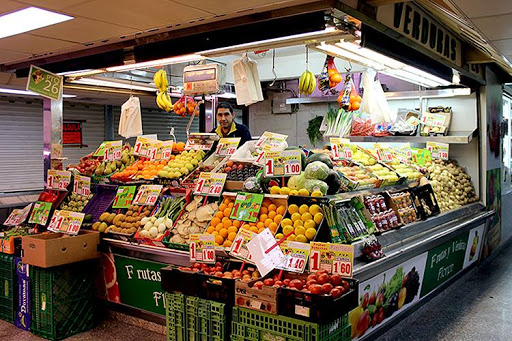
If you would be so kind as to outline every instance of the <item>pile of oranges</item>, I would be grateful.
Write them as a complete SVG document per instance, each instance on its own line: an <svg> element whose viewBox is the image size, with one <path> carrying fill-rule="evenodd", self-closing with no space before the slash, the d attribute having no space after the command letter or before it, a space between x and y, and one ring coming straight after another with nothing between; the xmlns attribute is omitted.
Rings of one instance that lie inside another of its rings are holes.
<svg viewBox="0 0 512 341"><path fill-rule="evenodd" d="M267 198L265 198L262 204L257 221L253 223L242 222L228 218L231 214L234 203L234 199L227 197L223 201L215 215L211 221L206 231L207 234L213 234L215 237L215 241L216 245L230 248L240 228L243 228L251 231L255 233L259 233L263 231L267 228L274 234L275 234L286 210L285 205L279 205L273 201Z"/></svg>
<svg viewBox="0 0 512 341"><path fill-rule="evenodd" d="M167 160L157 161L139 160L122 171L113 175L111 179L122 181L127 181L135 179L140 179L149 180L155 178L160 170L167 165L168 161ZM171 160L175 158L175 156L171 154Z"/></svg>
<svg viewBox="0 0 512 341"><path fill-rule="evenodd" d="M185 145L187 145L183 142L178 142L173 144L173 153L180 153L184 151L185 149Z"/></svg>

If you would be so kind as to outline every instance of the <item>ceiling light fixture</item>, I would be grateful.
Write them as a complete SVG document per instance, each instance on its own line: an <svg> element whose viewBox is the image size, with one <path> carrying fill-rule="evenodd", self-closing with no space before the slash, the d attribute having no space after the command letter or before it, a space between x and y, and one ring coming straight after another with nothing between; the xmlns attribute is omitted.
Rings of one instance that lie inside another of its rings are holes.
<svg viewBox="0 0 512 341"><path fill-rule="evenodd" d="M34 96L38 96L40 95L29 91L24 90L12 89L4 88L0 88L0 93L5 93L9 94L22 95ZM65 98L73 98L77 96L75 95L63 94L62 97Z"/></svg>
<svg viewBox="0 0 512 341"><path fill-rule="evenodd" d="M132 90L138 90L143 91L156 92L156 88L143 85L139 83L135 82L127 82L115 80L101 79L91 77L89 78L82 78L70 81L69 83L75 84L79 84L95 86L107 87Z"/></svg>
<svg viewBox="0 0 512 341"><path fill-rule="evenodd" d="M24 9L1 16L0 17L0 39L3 38L34 30L40 28L71 20L73 17L49 11L35 7L29 7Z"/></svg>
<svg viewBox="0 0 512 341"><path fill-rule="evenodd" d="M112 72L123 71L137 69L152 67L157 67L166 65L171 64L189 62L205 59L202 55L196 54L188 54L190 55L185 55L167 58L150 61L130 64L118 66L111 67L107 67L105 71Z"/></svg>

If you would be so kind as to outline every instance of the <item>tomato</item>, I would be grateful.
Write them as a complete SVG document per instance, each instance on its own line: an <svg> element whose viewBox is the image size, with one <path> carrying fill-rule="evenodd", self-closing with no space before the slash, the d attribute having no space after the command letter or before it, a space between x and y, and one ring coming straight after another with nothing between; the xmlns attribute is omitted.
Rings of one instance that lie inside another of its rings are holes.
<svg viewBox="0 0 512 341"><path fill-rule="evenodd" d="M329 283L326 283L322 284L322 290L324 294L329 294L333 288L333 285Z"/></svg>
<svg viewBox="0 0 512 341"><path fill-rule="evenodd" d="M311 280L308 280L306 284L307 288L308 287L313 284L318 284L317 280L313 280L315 279Z"/></svg>
<svg viewBox="0 0 512 341"><path fill-rule="evenodd" d="M275 282L274 283L274 279L270 278L266 278L263 282L265 286L273 286Z"/></svg>
<svg viewBox="0 0 512 341"><path fill-rule="evenodd" d="M323 293L322 286L318 284L313 284L308 288L312 294L321 294Z"/></svg>
<svg viewBox="0 0 512 341"><path fill-rule="evenodd" d="M315 280L315 281L317 280L317 276L313 274L309 274L311 275L308 275L306 280L307 282L311 280Z"/></svg>
<svg viewBox="0 0 512 341"><path fill-rule="evenodd" d="M253 287L257 289L261 290L264 284L262 281L258 281L254 283Z"/></svg>
<svg viewBox="0 0 512 341"><path fill-rule="evenodd" d="M324 274L319 275L317 279L317 280L319 284L323 284L328 283L330 279L328 274L322 273Z"/></svg>
<svg viewBox="0 0 512 341"><path fill-rule="evenodd" d="M214 273L214 276L219 277L223 277L223 273L219 271L218 271Z"/></svg>
<svg viewBox="0 0 512 341"><path fill-rule="evenodd" d="M337 288L333 288L330 292L330 295L335 299L339 297L341 297L342 293L341 290Z"/></svg>
<svg viewBox="0 0 512 341"><path fill-rule="evenodd" d="M223 267L221 266L215 266L214 269L215 272L221 272L223 271Z"/></svg>
<svg viewBox="0 0 512 341"><path fill-rule="evenodd" d="M290 284L291 280L287 278L283 280L283 284L286 286L290 286Z"/></svg>
<svg viewBox="0 0 512 341"><path fill-rule="evenodd" d="M342 280L342 284L341 284L347 292L348 291L350 290L350 285L348 281L344 280Z"/></svg>
<svg viewBox="0 0 512 341"><path fill-rule="evenodd" d="M334 286L337 286L342 284L342 277L338 274L333 274L331 277L331 281Z"/></svg>
<svg viewBox="0 0 512 341"><path fill-rule="evenodd" d="M302 289L303 285L302 281L298 279L295 279L290 281L289 286L291 288L295 288L299 290Z"/></svg>
<svg viewBox="0 0 512 341"><path fill-rule="evenodd" d="M322 274L328 274L327 270L321 269L323 270L318 270L316 273L316 275L317 277Z"/></svg>
<svg viewBox="0 0 512 341"><path fill-rule="evenodd" d="M274 288L276 286L280 287L283 286L283 282L279 280L276 280L274 284Z"/></svg>

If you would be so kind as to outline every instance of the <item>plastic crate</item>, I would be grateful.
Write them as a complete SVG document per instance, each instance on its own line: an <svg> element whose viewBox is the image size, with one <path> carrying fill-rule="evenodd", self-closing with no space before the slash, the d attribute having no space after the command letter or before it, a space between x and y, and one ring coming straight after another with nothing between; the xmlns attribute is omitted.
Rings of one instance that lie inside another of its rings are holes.
<svg viewBox="0 0 512 341"><path fill-rule="evenodd" d="M253 341L266 340L301 341L337 341L342 340L343 333L347 326L345 324L348 320L346 316L339 317L327 324L320 324L307 322L300 320L283 316L269 314L257 311L239 307L233 308L233 316L231 340L255 340ZM350 327L348 329L350 334Z"/></svg>
<svg viewBox="0 0 512 341"><path fill-rule="evenodd" d="M4 254L0 254L0 319L4 320L8 322L13 323L15 314L16 306L16 297L15 292L16 290L15 275L14 256Z"/></svg>
<svg viewBox="0 0 512 341"><path fill-rule="evenodd" d="M31 288L32 296L32 312L31 329L34 334L51 340L59 340L93 328L95 324L94 315L94 275L96 268L96 261L89 261L51 268L30 267Z"/></svg>
<svg viewBox="0 0 512 341"><path fill-rule="evenodd" d="M82 213L86 214L90 214L93 218L93 222L99 221L100 215L107 210L112 203L116 195L118 186L112 185L96 185L96 189L95 194L83 210Z"/></svg>
<svg viewBox="0 0 512 341"><path fill-rule="evenodd" d="M181 294L175 294L165 293L166 303L166 311L167 337L167 341L187 341L185 332L186 331L185 310L185 295Z"/></svg>

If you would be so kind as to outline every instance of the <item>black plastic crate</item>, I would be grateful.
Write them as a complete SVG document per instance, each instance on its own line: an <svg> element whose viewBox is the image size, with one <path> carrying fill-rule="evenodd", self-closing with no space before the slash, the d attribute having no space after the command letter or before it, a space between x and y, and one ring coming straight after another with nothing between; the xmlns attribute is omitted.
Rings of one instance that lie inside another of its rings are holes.
<svg viewBox="0 0 512 341"><path fill-rule="evenodd" d="M13 323L16 309L16 289L17 287L14 260L14 256L4 254L0 254L0 319Z"/></svg>
<svg viewBox="0 0 512 341"><path fill-rule="evenodd" d="M161 284L163 290L169 293L181 293L186 295L197 296L201 296L199 291L200 289L199 282L200 278L198 273L193 271L189 271L181 270L173 266L168 266L161 269L161 273L162 279Z"/></svg>
<svg viewBox="0 0 512 341"><path fill-rule="evenodd" d="M424 220L432 216L440 214L440 209L438 203L431 185L427 184L425 185L409 189L412 196L413 203L421 219Z"/></svg>

